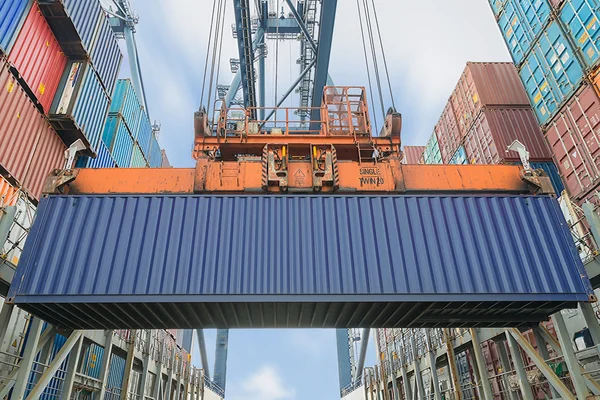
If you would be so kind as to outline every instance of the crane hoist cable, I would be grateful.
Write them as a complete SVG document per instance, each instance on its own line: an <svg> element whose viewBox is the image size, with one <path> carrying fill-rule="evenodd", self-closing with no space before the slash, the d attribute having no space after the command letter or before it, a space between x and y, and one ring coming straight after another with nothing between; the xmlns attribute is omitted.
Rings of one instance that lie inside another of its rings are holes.
<svg viewBox="0 0 600 400"><path fill-rule="evenodd" d="M368 81L369 91L369 96L371 104L371 108L374 110L375 109L374 104L374 98L373 93L371 76L370 72L368 56L367 52L363 25L362 20L362 15L361 11L360 0L356 0L358 12L358 17L362 40L363 50L364 55ZM378 132L377 118L374 118L375 131Z"/></svg>
<svg viewBox="0 0 600 400"><path fill-rule="evenodd" d="M225 17L223 8L226 4L225 0L219 0L217 15L215 35L213 47L213 53L211 63L211 73L210 78L208 95L209 97L208 101L209 101L207 109L209 116L210 114L210 96L212 95L213 87L213 82L215 74L215 68L217 56L217 48L222 40L222 34L224 21Z"/></svg>
<svg viewBox="0 0 600 400"><path fill-rule="evenodd" d="M218 90L217 88L219 79L221 63L221 59L223 40L222 41L223 36L224 24L225 18L224 17L226 14L228 1L226 0L224 1L223 16L221 24L220 35L221 39L219 43L218 57L217 62L217 68L215 84L215 97L219 96L218 95Z"/></svg>
<svg viewBox="0 0 600 400"><path fill-rule="evenodd" d="M200 110L203 106L203 102L205 89L206 78L208 69L208 62L212 41L212 37L213 29L217 0L214 0L212 10L211 17L211 21L208 40L207 43L207 48L205 60L205 64L203 80L202 87L200 105ZM210 98L210 93L209 96Z"/></svg>
<svg viewBox="0 0 600 400"><path fill-rule="evenodd" d="M379 42L380 44L383 62L390 95L391 100L393 108L395 109L395 104L389 72L386 59L386 55L384 50L378 18L374 0L371 0L372 4L373 14L375 19L375 23L378 35Z"/></svg>
<svg viewBox="0 0 600 400"><path fill-rule="evenodd" d="M365 19L366 23L371 54L373 61L374 70L380 102L381 109L382 115L385 115L385 108L382 91L377 56L374 41L371 20L371 14L369 9L368 0L363 0L363 6L364 4L366 18Z"/></svg>
<svg viewBox="0 0 600 400"><path fill-rule="evenodd" d="M277 15L279 11L279 0L276 0L276 19L277 17L276 26L276 43L275 66L275 75L274 104L277 105L278 101L278 87L279 55L279 16ZM277 122L277 111L276 109L275 120Z"/></svg>

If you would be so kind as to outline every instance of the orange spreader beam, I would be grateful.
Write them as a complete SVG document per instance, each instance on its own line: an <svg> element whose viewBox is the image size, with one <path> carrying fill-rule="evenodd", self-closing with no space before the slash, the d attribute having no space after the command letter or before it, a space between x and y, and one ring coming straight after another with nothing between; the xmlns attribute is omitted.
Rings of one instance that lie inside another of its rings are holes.
<svg viewBox="0 0 600 400"><path fill-rule="evenodd" d="M312 193L317 191L343 193L472 193L530 193L540 191L524 178L522 168L518 166L496 165L403 165L396 159L378 163L361 164L350 161L337 162L331 183L316 187L311 161L289 162L286 166L285 186L265 183L265 164L258 159L235 162L225 162L213 161L199 162L197 168L183 169L80 169L54 172L48 179L44 193L87 194L183 194L206 193L249 193L286 192Z"/></svg>

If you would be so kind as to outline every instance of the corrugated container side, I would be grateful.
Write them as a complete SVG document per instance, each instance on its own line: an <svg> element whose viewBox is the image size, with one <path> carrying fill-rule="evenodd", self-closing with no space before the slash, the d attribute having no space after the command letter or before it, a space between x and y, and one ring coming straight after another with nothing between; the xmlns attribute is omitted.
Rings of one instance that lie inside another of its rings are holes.
<svg viewBox="0 0 600 400"><path fill-rule="evenodd" d="M115 313L130 325L162 321L160 327L185 329L212 325L202 307L189 307L201 320L173 311L199 301L216 311L211 302L243 302L240 326L247 326L248 296L260 296L268 302L283 303L281 310L288 310L285 302L340 301L441 302L435 309L446 317L448 302L524 301L528 310L536 304L588 301L592 289L557 201L553 196L473 196L469 195L407 196L309 196L164 195L140 196L110 194L103 196L48 196L39 201L38 213L9 294L17 306L32 309L38 304L58 310L62 301L74 312L78 305L109 307L113 315L99 319L69 319L69 313L55 314L79 330L88 324L117 324ZM146 303L162 302L170 314L141 307L143 318L130 303L139 301L141 295ZM303 223L280 227L287 215L309 216L313 214L324 217ZM229 311L218 314L235 327L235 307L224 306ZM336 314L346 307L332 307L326 326L335 327ZM308 253L293 251L300 240ZM439 317L428 313L431 323L439 323ZM69 245L75 235L81 246ZM469 310L469 317L482 314ZM277 324L286 324L284 315ZM387 216L396 216L391 224ZM370 317L379 320L379 312Z"/></svg>
<svg viewBox="0 0 600 400"><path fill-rule="evenodd" d="M533 50L523 64L520 70L520 75L540 125L548 123L561 106L575 91L582 82L583 71L574 51L558 23L554 21L548 26L534 46Z"/></svg>
<svg viewBox="0 0 600 400"><path fill-rule="evenodd" d="M39 9L38 5L34 3L28 15L9 55L9 60L15 67L45 112L48 112L57 90L66 65L67 59L48 24Z"/></svg>
<svg viewBox="0 0 600 400"><path fill-rule="evenodd" d="M516 65L520 65L529 51L531 47L532 40L531 35L531 29L529 25L522 22L523 19L512 2L505 6L505 8L498 20L499 27L512 58Z"/></svg>
<svg viewBox="0 0 600 400"><path fill-rule="evenodd" d="M489 0L491 6L495 16L498 17L503 10L507 2L507 0Z"/></svg>
<svg viewBox="0 0 600 400"><path fill-rule="evenodd" d="M139 128L139 121L142 113L142 109L130 79L119 79L116 84L114 93L109 110L110 113L119 114L123 116L124 120L130 131L134 133L134 138Z"/></svg>
<svg viewBox="0 0 600 400"><path fill-rule="evenodd" d="M100 377L102 361L104 354L104 348L100 346L95 343L89 343L89 345L85 347L84 356L79 366L79 372L86 376L93 377L91 378L99 379Z"/></svg>
<svg viewBox="0 0 600 400"><path fill-rule="evenodd" d="M147 156L147 161L148 165L152 168L160 168L162 163L162 151L156 138L153 135L151 143L150 154L148 158Z"/></svg>
<svg viewBox="0 0 600 400"><path fill-rule="evenodd" d="M566 28L567 33L576 47L579 55L587 68L591 68L597 65L600 58L600 24L598 20L600 13L600 6L597 1L583 0L568 0L560 10L560 19Z"/></svg>
<svg viewBox="0 0 600 400"><path fill-rule="evenodd" d="M549 160L552 156L537 123L534 113L531 109L517 108L487 108L482 111L465 139L465 147L471 164L497 164L520 159L515 151L506 152L507 148L514 140L518 140L525 145L530 154L530 160Z"/></svg>
<svg viewBox="0 0 600 400"><path fill-rule="evenodd" d="M99 144L97 151L97 157L95 158L88 157L82 156L78 158L76 164L76 168L115 168L116 166L115 162L105 144L101 141Z"/></svg>
<svg viewBox="0 0 600 400"><path fill-rule="evenodd" d="M112 399L121 395L121 389L125 372L126 360L123 358L113 353L110 358L108 377L107 375L106 394L108 399Z"/></svg>
<svg viewBox="0 0 600 400"><path fill-rule="evenodd" d="M112 115L110 113L105 122L101 143L102 141L111 152L114 146L119 123L121 119L119 115Z"/></svg>
<svg viewBox="0 0 600 400"><path fill-rule="evenodd" d="M65 9L80 37L84 48L89 52L92 47L92 42L100 19L104 14L101 7L100 1L96 0L54 0L54 2L61 1L64 5Z"/></svg>
<svg viewBox="0 0 600 400"><path fill-rule="evenodd" d="M138 130L134 136L144 155L148 157L150 153L150 147L151 141L153 134L152 135L153 130L152 125L148 116L145 110L142 110Z"/></svg>
<svg viewBox="0 0 600 400"><path fill-rule="evenodd" d="M521 23L526 24L531 36L530 37L532 42L539 36L548 23L552 14L552 9L548 0L509 0L514 4L521 16Z"/></svg>
<svg viewBox="0 0 600 400"><path fill-rule="evenodd" d="M450 164L469 164L469 161L464 146L461 145L457 150L451 159L449 163Z"/></svg>
<svg viewBox="0 0 600 400"><path fill-rule="evenodd" d="M26 17L29 6L34 2L31 0L3 0L0 4L0 51L6 54L10 51L12 44L21 25Z"/></svg>
<svg viewBox="0 0 600 400"><path fill-rule="evenodd" d="M493 106L530 106L530 102L525 91L517 70L513 63L494 62L490 63L484 62L468 62L466 69L468 72L465 77L473 80L473 85L469 84L476 90L469 92L473 111L473 115L477 115L479 111L482 107Z"/></svg>
<svg viewBox="0 0 600 400"><path fill-rule="evenodd" d="M425 150L423 154L423 160L424 164L442 164L443 162L442 160L436 133L434 132L429 139Z"/></svg>
<svg viewBox="0 0 600 400"><path fill-rule="evenodd" d="M12 185L5 179L0 175L0 207L7 206L12 206L16 204L17 200L18 189Z"/></svg>
<svg viewBox="0 0 600 400"><path fill-rule="evenodd" d="M8 64L4 63L0 68L0 165L35 196L39 196L43 182L52 169L62 167L64 145L49 126L43 115L38 110L8 68Z"/></svg>
<svg viewBox="0 0 600 400"><path fill-rule="evenodd" d="M114 145L112 146L111 153L115 162L118 167L125 168L129 167L132 159L132 154L134 146L134 142L128 129L119 116L116 120Z"/></svg>
<svg viewBox="0 0 600 400"><path fill-rule="evenodd" d="M458 147L462 139L451 101L448 101L438 122L434 128L440 150L441 156L443 163L448 163Z"/></svg>
<svg viewBox="0 0 600 400"><path fill-rule="evenodd" d="M59 367L58 370L50 380L40 396L39 395L39 400L56 400L59 396L63 388L63 384L67 374L68 356ZM26 398L30 392L37 382L43 372L43 368L39 365L35 363L34 368L35 372L30 372L26 393ZM54 359L67 340L63 335L56 334L50 352L50 362ZM44 361L40 360L41 353L36 356L36 361L43 363Z"/></svg>
<svg viewBox="0 0 600 400"><path fill-rule="evenodd" d="M66 70L59 90L52 106L50 119L59 119L66 116L73 120L89 142L93 150L96 149L101 138L110 100L107 96L96 74L90 65L74 61Z"/></svg>
<svg viewBox="0 0 600 400"><path fill-rule="evenodd" d="M133 150L130 165L131 168L143 168L148 167L148 164L140 148L137 143L133 146Z"/></svg>
<svg viewBox="0 0 600 400"><path fill-rule="evenodd" d="M100 19L98 28L95 35L90 53L90 59L109 97L112 96L114 87L119 71L123 57L118 44L114 33L109 22L108 16L103 15Z"/></svg>
<svg viewBox="0 0 600 400"><path fill-rule="evenodd" d="M570 195L577 200L583 198L587 192L597 186L600 182L600 99L591 85L584 85L567 103L554 118L547 128L545 135L554 155L556 163Z"/></svg>
<svg viewBox="0 0 600 400"><path fill-rule="evenodd" d="M404 146L403 151L403 163L406 164L419 164L419 163L424 152L426 147L424 146Z"/></svg>

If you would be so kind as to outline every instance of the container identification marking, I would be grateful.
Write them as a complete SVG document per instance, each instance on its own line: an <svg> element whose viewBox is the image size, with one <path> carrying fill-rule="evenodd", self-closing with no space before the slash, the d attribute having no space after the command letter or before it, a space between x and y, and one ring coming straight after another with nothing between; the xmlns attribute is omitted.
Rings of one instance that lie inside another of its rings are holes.
<svg viewBox="0 0 600 400"><path fill-rule="evenodd" d="M360 174L359 181L361 187L366 185L373 186L379 186L384 184L384 179L380 176L380 172L379 168L373 167L364 167L359 169L359 176Z"/></svg>

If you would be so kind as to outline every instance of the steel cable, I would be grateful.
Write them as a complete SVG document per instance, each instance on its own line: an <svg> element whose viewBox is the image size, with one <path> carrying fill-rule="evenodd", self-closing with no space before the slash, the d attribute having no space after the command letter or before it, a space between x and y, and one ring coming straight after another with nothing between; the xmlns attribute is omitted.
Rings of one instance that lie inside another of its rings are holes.
<svg viewBox="0 0 600 400"><path fill-rule="evenodd" d="M362 16L360 2L360 0L356 0L357 4L359 24L361 33L365 63L367 72L369 91L370 95L369 96L371 104L371 108L374 110L375 109L374 104L374 99L369 64L364 32ZM377 118L374 118L374 122L376 133L378 130Z"/></svg>
<svg viewBox="0 0 600 400"><path fill-rule="evenodd" d="M222 40L219 35L221 20L225 16L222 16L223 0L219 0L218 10L217 15L217 19L213 49L213 53L211 63L211 70L209 88L208 93L209 98L212 94L213 90L213 83L215 72L215 64L217 56L217 48L220 40ZM210 114L210 110L211 106L210 99L208 99L209 102L207 108L207 114L211 115Z"/></svg>
<svg viewBox="0 0 600 400"><path fill-rule="evenodd" d="M217 0L214 0L213 3L211 21L208 40L207 43L207 50L206 54L205 63L204 73L202 87L200 104L200 108L202 108L205 89L206 78L208 67L208 60L210 52L211 44L213 29L215 13L216 6Z"/></svg>
<svg viewBox="0 0 600 400"><path fill-rule="evenodd" d="M220 31L220 35L221 39L219 43L219 47L217 63L217 68L215 84L215 97L218 97L218 83L220 72L221 61L221 57L223 41L223 33L225 22L225 18L224 16L226 15L227 5L228 1L224 0L223 13L223 17L221 23Z"/></svg>
<svg viewBox="0 0 600 400"><path fill-rule="evenodd" d="M391 82L384 49L381 34L377 13L374 0L370 0L372 1L372 5L374 17L380 45L381 49L384 66L387 81L390 94L391 102L394 109L395 109L395 105L394 98L392 90Z"/></svg>
<svg viewBox="0 0 600 400"><path fill-rule="evenodd" d="M374 67L375 76L378 90L382 115L385 116L385 108L383 98L381 83L378 65L377 58L376 49L374 41L371 20L371 16L368 4L368 0L363 0L365 8L366 20L368 35Z"/></svg>

